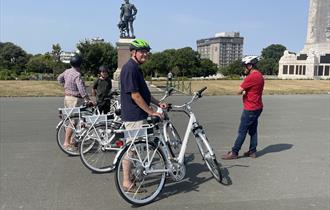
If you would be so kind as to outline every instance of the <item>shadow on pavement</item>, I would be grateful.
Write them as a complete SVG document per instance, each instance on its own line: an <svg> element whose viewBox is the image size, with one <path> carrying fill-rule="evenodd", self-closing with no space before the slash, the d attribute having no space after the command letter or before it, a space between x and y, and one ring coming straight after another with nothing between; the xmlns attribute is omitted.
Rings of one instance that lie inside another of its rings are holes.
<svg viewBox="0 0 330 210"><path fill-rule="evenodd" d="M160 195L159 199L156 200L161 200L170 196L181 193L187 193L191 191L199 191L198 189L201 184L209 181L212 180L216 181L213 177L204 163L190 163L195 159L194 154L191 154L185 158L186 166L186 174L185 178L181 181L179 182L175 182L168 178L162 193ZM228 181L231 178L227 178L229 174L228 170L223 168L220 163L221 171ZM204 172L209 172L209 176L205 177L201 177L197 175ZM225 183L221 183L224 185L230 185L232 181L229 181ZM220 183L219 186L223 186Z"/></svg>
<svg viewBox="0 0 330 210"><path fill-rule="evenodd" d="M290 149L294 146L291 144L276 144L274 145L270 145L259 151L257 151L257 157L260 157L268 153L272 153L279 152Z"/></svg>

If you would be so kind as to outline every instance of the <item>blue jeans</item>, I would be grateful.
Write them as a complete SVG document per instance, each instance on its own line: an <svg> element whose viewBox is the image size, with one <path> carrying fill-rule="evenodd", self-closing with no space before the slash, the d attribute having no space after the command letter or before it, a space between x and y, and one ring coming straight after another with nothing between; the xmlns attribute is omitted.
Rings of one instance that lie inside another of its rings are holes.
<svg viewBox="0 0 330 210"><path fill-rule="evenodd" d="M243 110L241 117L241 120L240 125L238 131L238 135L235 142L234 146L232 148L232 152L236 154L238 154L241 148L241 147L245 140L247 133L249 133L250 137L251 137L249 151L252 152L256 152L257 145L258 141L257 126L258 128L258 119L262 111L262 109L258 109L260 110L255 110L251 111L247 110Z"/></svg>

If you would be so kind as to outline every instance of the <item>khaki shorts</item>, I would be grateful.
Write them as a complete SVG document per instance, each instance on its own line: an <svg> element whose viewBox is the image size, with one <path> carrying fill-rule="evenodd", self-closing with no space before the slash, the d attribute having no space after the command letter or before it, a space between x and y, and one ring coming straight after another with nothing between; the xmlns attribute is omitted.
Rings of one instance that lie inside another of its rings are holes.
<svg viewBox="0 0 330 210"><path fill-rule="evenodd" d="M81 98L79 98L71 96L65 96L64 99L64 107L67 108L79 107L80 106L84 103L84 100Z"/></svg>

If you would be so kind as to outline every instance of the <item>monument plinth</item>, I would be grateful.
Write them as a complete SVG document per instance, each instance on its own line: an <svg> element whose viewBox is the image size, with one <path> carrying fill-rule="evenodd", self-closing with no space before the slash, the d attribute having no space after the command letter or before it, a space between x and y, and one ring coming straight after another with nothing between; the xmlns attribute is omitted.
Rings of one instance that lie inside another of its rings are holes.
<svg viewBox="0 0 330 210"><path fill-rule="evenodd" d="M118 66L115 72L114 71L113 79L117 81L119 80L120 72L122 68L123 65L127 62L130 57L130 52L129 47L130 43L135 39L126 38L124 39L118 39L120 40L116 43L118 56Z"/></svg>

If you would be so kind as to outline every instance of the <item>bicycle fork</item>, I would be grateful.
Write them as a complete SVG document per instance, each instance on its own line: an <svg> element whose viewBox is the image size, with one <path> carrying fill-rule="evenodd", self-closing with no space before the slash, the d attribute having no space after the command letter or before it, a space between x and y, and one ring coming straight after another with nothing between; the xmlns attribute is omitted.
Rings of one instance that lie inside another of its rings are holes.
<svg viewBox="0 0 330 210"><path fill-rule="evenodd" d="M193 133L196 140L197 145L200 152L202 156L202 157L204 161L205 153L203 147L204 144L205 146L206 151L209 151L208 156L214 156L214 154L213 150L210 145L205 134L203 127L196 122L193 124L192 133Z"/></svg>

